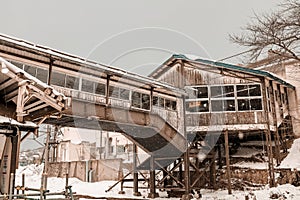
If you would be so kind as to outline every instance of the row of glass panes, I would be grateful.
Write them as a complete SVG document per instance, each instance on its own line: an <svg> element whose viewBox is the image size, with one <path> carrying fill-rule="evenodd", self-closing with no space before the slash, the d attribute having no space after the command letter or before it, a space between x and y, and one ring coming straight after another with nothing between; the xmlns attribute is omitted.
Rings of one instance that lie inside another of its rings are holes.
<svg viewBox="0 0 300 200"><path fill-rule="evenodd" d="M236 85L224 85L220 86L220 85L204 86L200 86L188 87L187 89L188 93L188 97L189 99L210 98L221 98L240 97L257 96L261 96L261 89L260 84L240 84Z"/></svg>
<svg viewBox="0 0 300 200"><path fill-rule="evenodd" d="M197 100L187 101L186 104L186 111L191 112L210 112L239 111L245 111L262 110L262 99L260 98L253 98L248 99L247 98L243 99L235 99L229 100L225 99L217 100Z"/></svg>
<svg viewBox="0 0 300 200"><path fill-rule="evenodd" d="M262 110L261 88L259 84L240 84L236 85L222 85L202 86L188 87L189 95L186 105L186 110L189 112L212 112L235 111L243 111L258 110Z"/></svg>
<svg viewBox="0 0 300 200"><path fill-rule="evenodd" d="M106 96L106 85L102 83L99 83L82 78L81 80L77 77L53 71L51 77L51 85L54 85L82 91L86 92ZM150 95L133 91L131 95L131 103L133 107L149 110L150 108ZM36 67L20 64L21 63L12 62L12 63L30 74L35 77L44 82L47 82L48 76L48 70L43 69ZM118 87L113 86L109 86L109 97L125 100L130 100L130 90ZM176 110L176 101L174 101L160 97L154 96L153 99L153 105L163 108L174 110Z"/></svg>

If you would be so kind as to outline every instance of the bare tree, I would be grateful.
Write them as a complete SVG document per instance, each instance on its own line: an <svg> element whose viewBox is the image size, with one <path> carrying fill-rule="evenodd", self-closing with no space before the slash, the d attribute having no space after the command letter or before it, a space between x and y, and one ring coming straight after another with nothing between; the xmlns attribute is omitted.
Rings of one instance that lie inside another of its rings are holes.
<svg viewBox="0 0 300 200"><path fill-rule="evenodd" d="M230 35L230 40L238 44L243 46L250 47L249 54L250 52L250 60L255 60L262 54L268 51L272 53L286 58L293 59L300 61L300 2L297 0L288 0L283 3L279 5L279 9L270 14L259 15L255 15L254 19L251 23L247 24L244 29L244 33L238 35L236 34Z"/></svg>

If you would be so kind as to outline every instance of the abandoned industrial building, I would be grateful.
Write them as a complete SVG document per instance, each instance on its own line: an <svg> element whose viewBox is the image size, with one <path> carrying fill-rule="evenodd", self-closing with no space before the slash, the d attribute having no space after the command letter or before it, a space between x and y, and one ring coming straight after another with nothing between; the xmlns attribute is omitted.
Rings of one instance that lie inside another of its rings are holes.
<svg viewBox="0 0 300 200"><path fill-rule="evenodd" d="M288 66L280 71L274 71L272 66L259 63L244 67L181 54L173 55L147 77L142 76L113 67L101 64L22 40L0 34L0 60L1 64L0 83L0 132L1 136L0 149L1 162L0 187L1 194L8 194L14 186L14 173L17 168L20 143L30 134L38 134L38 127L42 124L49 124L57 128L70 127L116 132L121 134L133 143L133 160L132 179L126 179L127 175L123 175L117 183L132 181L134 194L139 195L139 181L146 181L150 190L149 197L154 199L157 195L156 188L168 191L170 195L182 194L187 195L193 190L198 190L204 187L217 188L222 175L224 185L231 194L231 173L230 166L231 158L241 145L260 144L266 149L268 167L268 183L272 186L276 185L274 167L280 163L292 139L299 134L298 110L300 89L297 82L291 80L287 74ZM138 163L136 157L137 147L149 155L143 162ZM53 134L49 141L56 142ZM217 171L226 169L221 176ZM145 171L149 176L144 176Z"/></svg>

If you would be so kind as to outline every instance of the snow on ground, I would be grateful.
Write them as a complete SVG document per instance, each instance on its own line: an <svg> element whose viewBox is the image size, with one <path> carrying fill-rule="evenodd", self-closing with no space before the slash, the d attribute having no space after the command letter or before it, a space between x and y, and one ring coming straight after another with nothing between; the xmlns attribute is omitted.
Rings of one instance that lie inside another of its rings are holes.
<svg viewBox="0 0 300 200"><path fill-rule="evenodd" d="M257 169L268 169L268 163L266 162L248 162L243 161L230 165L232 166L242 168Z"/></svg>
<svg viewBox="0 0 300 200"><path fill-rule="evenodd" d="M300 170L300 157L299 159L300 151L300 138L296 139L295 139L291 147L288 151L289 151L289 153L286 158L282 161L279 167L280 168L287 168Z"/></svg>
<svg viewBox="0 0 300 200"><path fill-rule="evenodd" d="M296 199L300 199L300 187L295 187L292 185L287 184L285 185L281 185L275 188L268 188L267 186L263 189L255 191L233 191L233 195L228 195L227 190L209 190L205 189L201 190L202 200L215 200L219 199L226 200L244 200L246 195L250 199L263 200L269 199L272 194L275 196L285 198L288 200ZM148 194L149 190L141 189L140 191L142 195L141 197L136 197L132 195L132 189L125 188L126 195L118 194L120 187L119 185L115 187L109 192L105 192L109 187L115 183L115 181L105 181L90 183L83 182L76 178L70 178L69 183L72 187L73 192L76 192L76 194L86 195L96 197L118 197L122 199L131 198L129 197L144 199ZM16 176L16 185L21 185L21 179L23 172L25 175L25 186L39 189L41 182L40 178L42 174L43 165L29 165L24 167L20 167L17 171ZM48 178L47 188L52 192L60 192L64 190L65 184L65 178L52 178ZM166 200L166 193L160 193L160 198L156 198L156 200ZM181 198L167 198L173 200L178 200ZM132 185L132 183L127 183L128 185Z"/></svg>

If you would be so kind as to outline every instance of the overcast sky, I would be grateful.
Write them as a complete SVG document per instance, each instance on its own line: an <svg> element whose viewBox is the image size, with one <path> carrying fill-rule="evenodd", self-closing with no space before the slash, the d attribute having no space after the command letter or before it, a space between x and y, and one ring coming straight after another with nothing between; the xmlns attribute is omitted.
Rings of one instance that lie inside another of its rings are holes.
<svg viewBox="0 0 300 200"><path fill-rule="evenodd" d="M57 0L41 1L26 0L28 1L2 1L0 15L0 32L39 44L47 46L106 64L110 64L125 69L142 74L148 74L174 53L188 53L216 60L238 53L244 50L229 42L227 34L240 32L242 26L246 25L256 13L269 12L275 9L280 1L270 0L165 0L135 0L119 1L115 0L103 1L99 0L81 1L70 0L62 1ZM37 142L30 143L38 146Z"/></svg>
<svg viewBox="0 0 300 200"><path fill-rule="evenodd" d="M216 60L241 52L243 49L229 42L227 34L240 32L240 28L250 21L254 13L271 12L280 1L270 0L253 0L249 1L243 0L185 0L166 0L162 1L154 0L135 0L119 1L115 0L105 1L98 0L88 1L60 1L56 0L46 1L28 1L3 1L1 4L0 21L2 33L17 37L39 44L45 45L63 51L98 61L105 64L109 64L142 74L148 74L173 53L189 53Z"/></svg>

